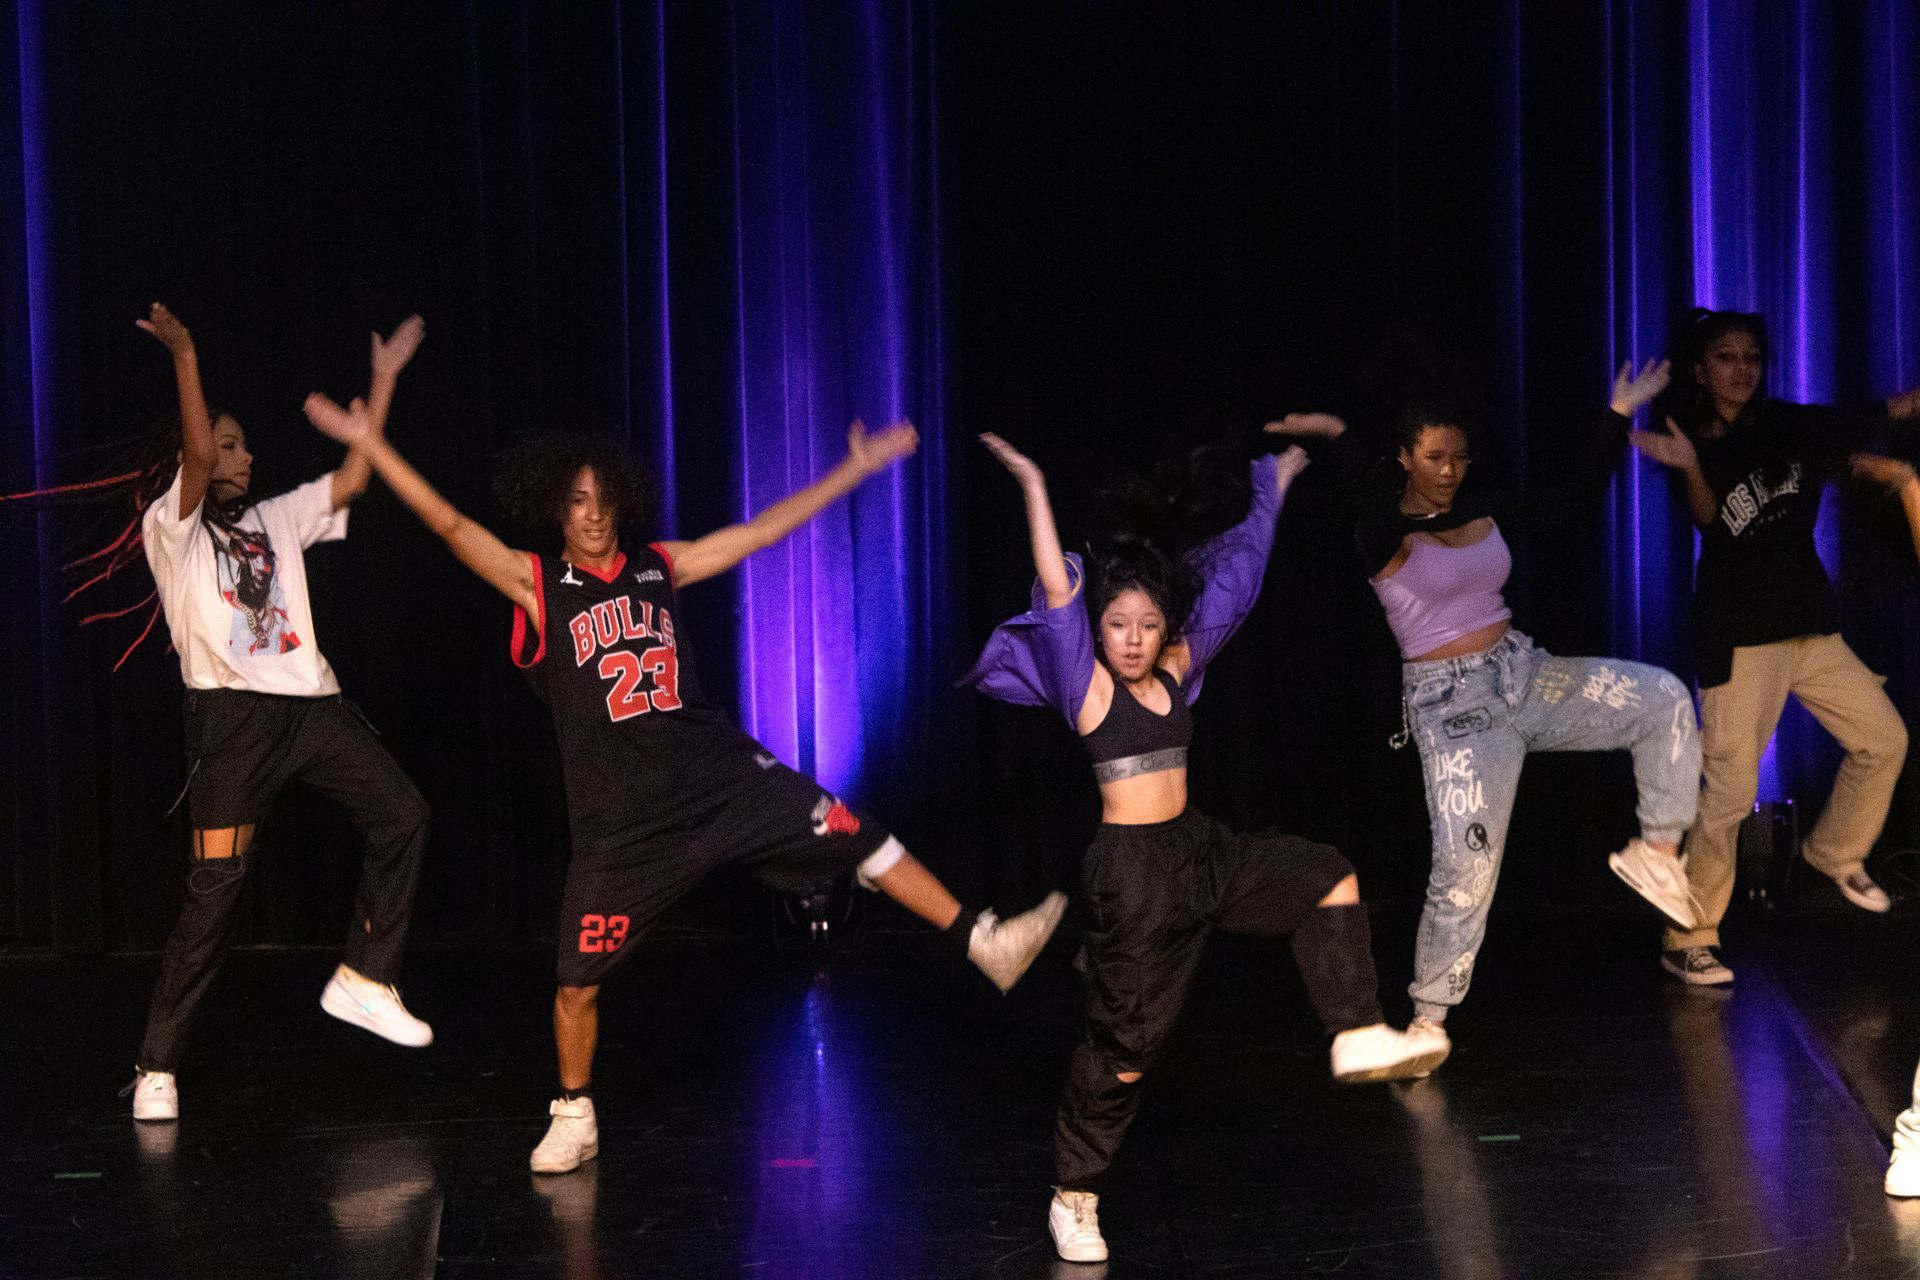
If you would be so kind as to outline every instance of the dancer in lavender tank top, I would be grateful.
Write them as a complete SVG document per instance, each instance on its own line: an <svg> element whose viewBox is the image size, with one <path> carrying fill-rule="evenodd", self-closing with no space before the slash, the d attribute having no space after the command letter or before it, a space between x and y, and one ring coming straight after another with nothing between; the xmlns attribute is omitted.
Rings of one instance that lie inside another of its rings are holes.
<svg viewBox="0 0 1920 1280"><path fill-rule="evenodd" d="M1413 739L1420 753L1432 830L1432 865L1417 942L1413 996L1416 1028L1437 1030L1469 988L1499 872L1518 778L1526 756L1535 751L1630 749L1634 759L1641 835L1609 859L1624 882L1682 927L1695 916L1677 843L1695 818L1701 749L1687 686L1660 668L1608 658L1562 658L1549 655L1514 627L1502 593L1512 562L1501 529L1568 506L1565 490L1501 497L1466 484L1470 458L1466 433L1454 417L1412 410L1401 421L1397 442L1404 481L1361 513L1357 541L1403 658L1403 727L1394 745ZM1667 385L1668 366L1650 363L1636 375L1624 366L1615 380L1608 418L1576 480L1598 487L1621 454L1632 415Z"/></svg>

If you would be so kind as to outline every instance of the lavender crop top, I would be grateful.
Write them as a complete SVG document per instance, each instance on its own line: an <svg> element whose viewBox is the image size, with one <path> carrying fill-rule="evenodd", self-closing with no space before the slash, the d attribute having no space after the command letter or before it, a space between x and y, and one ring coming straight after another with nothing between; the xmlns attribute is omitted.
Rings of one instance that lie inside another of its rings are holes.
<svg viewBox="0 0 1920 1280"><path fill-rule="evenodd" d="M1501 592L1512 568L1511 553L1495 524L1485 538L1468 546L1454 547L1423 537L1410 538L1408 556L1398 570L1388 577L1369 580L1380 600L1404 661L1431 652L1475 630L1512 618Z"/></svg>

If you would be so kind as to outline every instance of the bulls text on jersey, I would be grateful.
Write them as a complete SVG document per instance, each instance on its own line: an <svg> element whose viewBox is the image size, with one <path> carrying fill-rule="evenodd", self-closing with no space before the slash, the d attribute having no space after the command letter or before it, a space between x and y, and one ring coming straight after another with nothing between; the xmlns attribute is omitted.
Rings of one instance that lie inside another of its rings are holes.
<svg viewBox="0 0 1920 1280"><path fill-rule="evenodd" d="M610 719L620 721L652 711L665 712L679 709L683 705L678 695L678 663L670 611L665 607L623 595L594 604L574 615L568 624L576 667L584 666L598 654L597 675L614 682L606 697ZM638 652L612 646L648 640L659 642ZM652 688L641 689L643 677L652 677Z"/></svg>

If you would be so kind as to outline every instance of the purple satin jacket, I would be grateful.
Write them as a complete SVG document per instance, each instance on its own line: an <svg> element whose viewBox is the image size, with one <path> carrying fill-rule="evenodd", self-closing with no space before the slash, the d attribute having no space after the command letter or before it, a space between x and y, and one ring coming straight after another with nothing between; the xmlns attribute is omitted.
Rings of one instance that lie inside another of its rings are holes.
<svg viewBox="0 0 1920 1280"><path fill-rule="evenodd" d="M1085 570L1077 554L1065 553L1074 598L1057 608L1046 607L1044 586L1035 580L1030 610L1003 623L993 632L976 664L958 682L1007 703L1055 708L1075 729L1096 663L1094 634L1081 595ZM1249 515L1241 524L1194 549L1187 557L1204 582L1184 633L1192 664L1181 689L1189 706L1199 697L1205 667L1239 627L1259 597L1283 496L1277 488L1272 458L1263 456L1252 463L1253 500Z"/></svg>

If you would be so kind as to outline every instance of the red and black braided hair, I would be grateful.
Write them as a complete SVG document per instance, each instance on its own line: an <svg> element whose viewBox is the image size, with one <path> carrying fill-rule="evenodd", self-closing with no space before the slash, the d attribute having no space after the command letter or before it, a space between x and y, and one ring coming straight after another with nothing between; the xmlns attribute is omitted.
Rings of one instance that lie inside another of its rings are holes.
<svg viewBox="0 0 1920 1280"><path fill-rule="evenodd" d="M105 446L121 450L96 478L0 495L0 510L11 504L21 508L98 507L109 513L94 523L89 540L99 544L63 563L60 569L75 580L62 599L65 604L89 592L110 592L123 569L145 563L142 522L145 511L167 491L180 465L182 426L177 411L158 420L138 436ZM113 665L117 672L150 635L162 611L156 586L148 579L148 590L135 602L82 615L81 626L137 615L140 629ZM239 521L254 503L250 495L242 494L221 504L209 497L202 503L202 524L218 545L228 545L240 532ZM222 414L210 411L210 417L217 422Z"/></svg>

